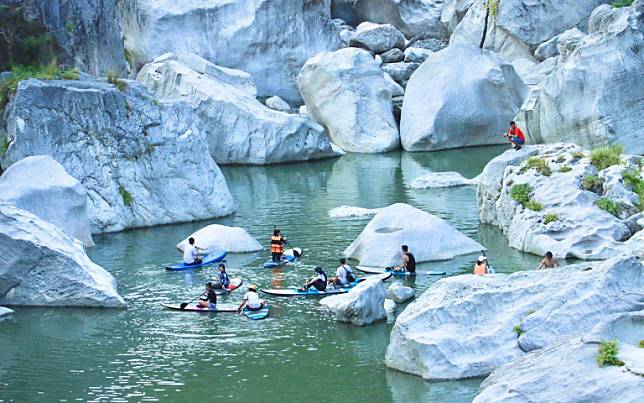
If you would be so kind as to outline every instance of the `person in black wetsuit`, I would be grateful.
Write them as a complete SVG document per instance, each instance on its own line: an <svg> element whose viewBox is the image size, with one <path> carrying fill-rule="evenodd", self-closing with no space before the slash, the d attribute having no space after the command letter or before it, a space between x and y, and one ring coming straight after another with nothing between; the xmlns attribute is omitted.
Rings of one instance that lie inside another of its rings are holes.
<svg viewBox="0 0 644 403"><path fill-rule="evenodd" d="M211 282L208 282L205 287L205 291L198 303L198 307L203 308L216 309L217 297L216 293L213 286Z"/></svg>
<svg viewBox="0 0 644 403"><path fill-rule="evenodd" d="M402 245L402 264L393 268L394 271L398 271L407 272L411 274L415 274L416 268L416 261L413 253L409 252L408 245Z"/></svg>
<svg viewBox="0 0 644 403"><path fill-rule="evenodd" d="M325 291L327 286L328 277L326 273L321 266L316 266L314 270L317 276L313 278L306 282L304 288L301 288L300 291L307 291L311 287L315 287L319 291Z"/></svg>

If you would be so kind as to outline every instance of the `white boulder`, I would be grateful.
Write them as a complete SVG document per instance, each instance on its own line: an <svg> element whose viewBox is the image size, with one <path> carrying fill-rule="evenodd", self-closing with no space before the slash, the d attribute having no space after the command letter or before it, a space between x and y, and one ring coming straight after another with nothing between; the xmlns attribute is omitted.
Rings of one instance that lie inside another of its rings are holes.
<svg viewBox="0 0 644 403"><path fill-rule="evenodd" d="M396 82L405 87L413 73L419 68L419 64L417 63L396 62L398 63L382 63L381 69L392 77Z"/></svg>
<svg viewBox="0 0 644 403"><path fill-rule="evenodd" d="M644 386L641 379L644 374L641 366L644 361L644 351L638 347L638 343L644 333L644 311L612 315L602 322L589 334L554 343L538 351L529 354L497 369L481 385L481 393L474 399L475 403L491 402L544 401L600 401L639 402L644 394ZM617 340L619 351L617 358L625 362L625 367L613 366L600 367L597 362L599 343L608 340Z"/></svg>
<svg viewBox="0 0 644 403"><path fill-rule="evenodd" d="M113 276L101 267L93 263L87 256L80 241L66 234L54 225L44 221L32 214L18 208L11 204L2 202L0 206L0 255L4 258L0 259L0 304L8 305L98 307L111 308L124 308L126 303L118 293L116 281Z"/></svg>
<svg viewBox="0 0 644 403"><path fill-rule="evenodd" d="M136 78L160 99L179 99L187 102L205 123L210 154L219 164L264 164L306 160L336 156L322 127L304 116L277 111L262 105L248 89L245 83L237 84L237 72L232 72L232 77L225 78L231 69L223 70L196 55L191 55L191 59L198 59L206 67L195 70L188 64L182 63L185 57L169 56L145 65ZM212 70L217 75L209 75Z"/></svg>
<svg viewBox="0 0 644 403"><path fill-rule="evenodd" d="M369 22L364 22L356 27L356 31L352 33L348 44L353 47L357 47L365 49L376 54L380 54L394 48L402 49L405 44L405 36L391 24L377 24Z"/></svg>
<svg viewBox="0 0 644 403"><path fill-rule="evenodd" d="M390 368L418 375L430 380L453 379L485 376L500 366L525 356L527 352L543 348L562 339L582 335L590 330L602 319L611 314L642 309L637 297L628 297L628 293L641 293L644 289L644 266L635 257L623 256L599 263L587 263L543 271L517 272L509 275L499 274L492 276L460 275L439 280L408 306L398 317L392 331L384 362Z"/></svg>
<svg viewBox="0 0 644 403"><path fill-rule="evenodd" d="M581 31L577 28L572 28L554 37L538 46L535 52L535 56L538 60L543 61L549 58L560 55L560 44L567 53L569 55L575 49L569 46L574 42L578 43L586 34Z"/></svg>
<svg viewBox="0 0 644 403"><path fill-rule="evenodd" d="M386 312L388 313L392 313L395 311L396 307L396 302L391 299L386 298L384 301L384 305L383 306Z"/></svg>
<svg viewBox="0 0 644 403"><path fill-rule="evenodd" d="M644 230L640 230L633 235L630 239L624 243L629 248L630 252L639 257L644 259Z"/></svg>
<svg viewBox="0 0 644 403"><path fill-rule="evenodd" d="M121 16L121 26L125 39L125 45L135 65L142 65L152 61L157 56L167 52L181 54L194 53L219 65L248 72L255 78L259 96L277 95L289 102L300 101L295 79L303 63L318 52L337 49L341 44L337 29L330 16L329 0L237 0L221 1L129 0L119 1Z"/></svg>
<svg viewBox="0 0 644 403"><path fill-rule="evenodd" d="M324 306L330 313L334 314L338 321L350 323L357 326L362 326L370 324L380 320L386 319L387 315L384 307L385 299L385 287L381 276L372 276L361 282L347 293L326 297L320 300L320 304Z"/></svg>
<svg viewBox="0 0 644 403"><path fill-rule="evenodd" d="M404 88L393 79L388 73L384 72L383 71L383 75L385 79L385 80L389 86L393 97L403 96L404 94Z"/></svg>
<svg viewBox="0 0 644 403"><path fill-rule="evenodd" d="M57 226L69 235L80 240L86 246L94 245L91 234L87 210L87 193L83 185L65 171L64 167L50 157L41 155L28 157L21 160L10 166L0 177L0 200L12 203L21 209L29 212Z"/></svg>
<svg viewBox="0 0 644 403"><path fill-rule="evenodd" d="M291 108L289 104L288 103L277 96L273 96L266 99L266 106L270 108L271 109L284 112L288 112Z"/></svg>
<svg viewBox="0 0 644 403"><path fill-rule="evenodd" d="M478 184L478 177L471 179L467 179L457 172L429 172L415 179L411 182L410 187L414 189L440 188L444 188Z"/></svg>
<svg viewBox="0 0 644 403"><path fill-rule="evenodd" d="M410 47L404 50L404 61L408 63L421 63L425 61L428 57L434 53L429 49L414 47Z"/></svg>
<svg viewBox="0 0 644 403"><path fill-rule="evenodd" d="M328 215L331 218L341 219L348 218L362 218L375 215L381 210L379 209L370 209L358 207L344 205L339 207L329 210Z"/></svg>
<svg viewBox="0 0 644 403"><path fill-rule="evenodd" d="M158 103L138 82L121 80L123 91L105 82L52 80L44 81L29 79L21 82L5 113L10 143L2 162L3 170L27 156L48 155L60 162L68 174L80 181L87 191L88 202L87 211L93 233L118 231L129 228L198 220L228 215L235 210L232 198L223 175L209 154L202 122L187 104L176 102Z"/></svg>
<svg viewBox="0 0 644 403"><path fill-rule="evenodd" d="M527 96L527 89L511 65L492 53L471 46L460 45L448 47L434 54L423 63L412 76L406 87L400 126L401 140L404 149L410 151L437 150L469 146L504 143L505 139L498 134L505 130Z"/></svg>
<svg viewBox="0 0 644 403"><path fill-rule="evenodd" d="M213 250L223 250L232 253L239 253L259 251L263 249L262 245L244 229L239 227L232 227L216 224L211 224L195 232L178 244L177 248L183 251L188 242L189 238L195 238L195 245L202 249Z"/></svg>
<svg viewBox="0 0 644 403"><path fill-rule="evenodd" d="M14 311L14 310L5 307L1 307L0 305L0 319L2 319L10 316L13 315Z"/></svg>
<svg viewBox="0 0 644 403"><path fill-rule="evenodd" d="M347 48L332 52L322 52L307 61L298 78L298 85L307 107L307 111L312 118L326 128L332 141L345 151L371 153L389 151L400 147L400 142L397 127L392 111L391 90L384 78L382 72L373 58L367 51L354 48Z"/></svg>
<svg viewBox="0 0 644 403"><path fill-rule="evenodd" d="M403 303L413 298L415 294L415 290L413 288L405 286L399 282L394 282L387 288L386 293L386 298L392 300L397 303Z"/></svg>
<svg viewBox="0 0 644 403"><path fill-rule="evenodd" d="M397 203L381 209L363 230L356 240L344 250L344 255L359 260L361 265L379 267L392 266L401 262L401 246L406 243L418 262L450 259L456 256L479 252L485 247L464 235L441 218L403 203Z"/></svg>
<svg viewBox="0 0 644 403"><path fill-rule="evenodd" d="M393 48L393 49L387 51L379 55L383 63L392 63L404 61L405 55L401 50L397 48Z"/></svg>

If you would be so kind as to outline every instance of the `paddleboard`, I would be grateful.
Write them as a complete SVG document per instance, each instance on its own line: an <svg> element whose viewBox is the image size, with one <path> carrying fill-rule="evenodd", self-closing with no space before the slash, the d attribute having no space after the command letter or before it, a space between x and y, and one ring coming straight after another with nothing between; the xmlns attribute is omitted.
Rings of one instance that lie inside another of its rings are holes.
<svg viewBox="0 0 644 403"><path fill-rule="evenodd" d="M215 291L217 295L224 295L229 293L237 289L243 284L243 280L240 278L231 278L228 286L225 291L221 289L216 289ZM215 279L212 281L217 282L218 280L219 279Z"/></svg>
<svg viewBox="0 0 644 403"><path fill-rule="evenodd" d="M419 274L434 275L445 275L447 272L435 271L421 272L411 273L404 271L403 272L388 270L384 268L373 267L363 266L356 266L357 270L361 271L368 274L380 274L389 273L394 276L410 276Z"/></svg>
<svg viewBox="0 0 644 403"><path fill-rule="evenodd" d="M266 318L269 314L269 305L265 304L263 308L259 310L251 310L245 307L243 311L242 310L243 315L247 317L252 320L261 320Z"/></svg>
<svg viewBox="0 0 644 403"><path fill-rule="evenodd" d="M202 263L190 265L180 262L166 266L165 269L169 271L173 271L188 270L200 268L214 264L223 261L227 254L227 251L214 251L204 256Z"/></svg>
<svg viewBox="0 0 644 403"><path fill-rule="evenodd" d="M281 260L276 262L271 259L267 260L263 265L263 268L274 268L282 266L296 261L297 260L296 253L297 251L297 255L300 256L302 255L302 250L299 248L292 248L294 249L289 249L285 251L283 255L281 256Z"/></svg>
<svg viewBox="0 0 644 403"><path fill-rule="evenodd" d="M274 296L292 296L315 297L342 294L347 293L361 281L365 280L365 278L358 278L357 280L349 284L349 286L336 286L328 285L325 291L320 291L313 287L303 291L296 287L276 289L261 289L262 292ZM386 274L381 274L382 278L382 282L391 277L391 272Z"/></svg>
<svg viewBox="0 0 644 403"><path fill-rule="evenodd" d="M201 308L196 305L189 305L182 309L180 308L180 304L176 304L160 303L165 308L172 310L188 312L207 312L224 313L222 312L231 313L236 313L238 306L231 304L217 304L216 309L206 308Z"/></svg>

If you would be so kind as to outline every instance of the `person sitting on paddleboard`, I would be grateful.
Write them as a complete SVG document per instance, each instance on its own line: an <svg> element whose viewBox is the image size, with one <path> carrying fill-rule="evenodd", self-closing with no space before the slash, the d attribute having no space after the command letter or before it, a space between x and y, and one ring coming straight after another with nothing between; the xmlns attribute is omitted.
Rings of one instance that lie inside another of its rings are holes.
<svg viewBox="0 0 644 403"><path fill-rule="evenodd" d="M217 297L216 292L215 294L214 288L211 282L208 282L205 287L205 291L203 295L200 299L198 303L198 307L203 308L216 309Z"/></svg>
<svg viewBox="0 0 644 403"><path fill-rule="evenodd" d="M315 287L319 291L325 291L327 285L328 277L326 273L321 266L316 266L314 270L317 276L306 282L304 288L300 291L307 291L311 286Z"/></svg>
<svg viewBox="0 0 644 403"><path fill-rule="evenodd" d="M415 256L409 250L408 245L402 245L401 249L402 251L402 264L393 268L393 271L400 272L409 272L410 274L414 274L416 269L416 265Z"/></svg>
<svg viewBox="0 0 644 403"><path fill-rule="evenodd" d="M544 256L544 257L536 269L536 270L540 270L542 268L554 268L559 266L559 262L557 260L553 255L552 252L548 251Z"/></svg>
<svg viewBox="0 0 644 403"><path fill-rule="evenodd" d="M271 238L271 246L270 246L272 257L272 261L279 262L284 250L283 245L287 243L286 238L281 235L281 230L275 227L273 234Z"/></svg>
<svg viewBox="0 0 644 403"><path fill-rule="evenodd" d="M330 282L335 285L339 285L346 286L350 285L351 282L355 281L355 277L350 266L346 264L346 260L344 257L339 260L340 264L336 271L335 276Z"/></svg>
<svg viewBox="0 0 644 403"><path fill-rule="evenodd" d="M220 271L219 276L218 283L214 285L215 288L220 289L227 289L230 284L230 280L226 272L226 270L225 265L222 263L218 265Z"/></svg>
<svg viewBox="0 0 644 403"><path fill-rule="evenodd" d="M506 136L508 140L513 146L514 150L520 150L522 145L525 144L525 137L523 133L519 127L518 127L514 121L510 121L510 128Z"/></svg>
<svg viewBox="0 0 644 403"><path fill-rule="evenodd" d="M473 271L473 274L478 275L484 275L489 274L488 264L487 259L485 256L479 256L476 263L475 263Z"/></svg>
<svg viewBox="0 0 644 403"><path fill-rule="evenodd" d="M203 261L203 257L199 254L198 250L205 250L200 248L195 245L195 239L191 236L188 241L189 243L184 247L183 256L183 262L187 265L192 265L199 264Z"/></svg>
<svg viewBox="0 0 644 403"><path fill-rule="evenodd" d="M260 299L257 293L257 285L251 284L248 288L248 292L244 296L242 302L238 308L238 314L245 308L252 310L261 310L264 306L265 302Z"/></svg>

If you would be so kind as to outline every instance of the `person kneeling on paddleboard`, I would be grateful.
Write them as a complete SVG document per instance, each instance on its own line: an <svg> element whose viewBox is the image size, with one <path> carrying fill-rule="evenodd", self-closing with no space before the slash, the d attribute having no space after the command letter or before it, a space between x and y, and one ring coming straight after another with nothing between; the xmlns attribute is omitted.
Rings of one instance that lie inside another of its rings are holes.
<svg viewBox="0 0 644 403"><path fill-rule="evenodd" d="M346 259L341 257L339 261L341 265L337 268L335 277L329 282L335 285L339 285L346 286L350 285L351 282L355 281L355 277L350 266L346 264Z"/></svg>
<svg viewBox="0 0 644 403"><path fill-rule="evenodd" d="M307 291L311 286L315 287L319 291L324 291L326 290L328 278L326 273L321 266L316 266L314 270L317 276L306 282L304 288L300 289L300 291Z"/></svg>
<svg viewBox="0 0 644 403"><path fill-rule="evenodd" d="M257 293L257 285L251 284L248 289L248 292L244 295L243 300L238 309L238 313L241 313L244 308L246 308L249 310L259 310L263 308L266 303L260 299Z"/></svg>
<svg viewBox="0 0 644 403"><path fill-rule="evenodd" d="M273 262L279 262L284 250L283 245L287 243L287 240L281 234L281 230L275 227L273 234L271 238L271 246L270 246L272 257Z"/></svg>
<svg viewBox="0 0 644 403"><path fill-rule="evenodd" d="M203 308L216 309L217 297L216 292L215 294L214 288L211 282L208 282L205 287L205 291L203 295L197 305L199 308Z"/></svg>
<svg viewBox="0 0 644 403"><path fill-rule="evenodd" d="M222 289L226 290L230 284L230 280L226 272L225 265L222 263L218 265L220 273L219 274L219 278L218 283L213 286L218 289Z"/></svg>
<svg viewBox="0 0 644 403"><path fill-rule="evenodd" d="M203 256L200 255L198 251L205 249L200 248L195 245L195 239L191 236L188 241L188 245L184 246L183 257L183 262L187 265L193 265L200 264L203 260Z"/></svg>
<svg viewBox="0 0 644 403"><path fill-rule="evenodd" d="M408 245L402 245L401 249L402 251L402 265L398 266L392 268L392 271L401 272L407 272L414 275L416 268L416 262L413 253L409 252L409 248Z"/></svg>

